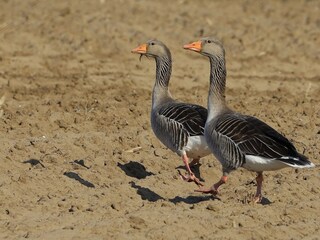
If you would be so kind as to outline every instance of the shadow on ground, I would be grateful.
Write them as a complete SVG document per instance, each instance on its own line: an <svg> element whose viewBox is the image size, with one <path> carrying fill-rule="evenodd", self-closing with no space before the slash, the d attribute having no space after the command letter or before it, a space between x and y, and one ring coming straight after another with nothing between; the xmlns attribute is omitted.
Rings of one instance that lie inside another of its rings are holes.
<svg viewBox="0 0 320 240"><path fill-rule="evenodd" d="M37 166L37 165L43 167L44 168L45 167L41 162L40 160L34 159L31 159L23 161L24 164L28 164L27 163L31 164L32 167Z"/></svg>
<svg viewBox="0 0 320 240"><path fill-rule="evenodd" d="M64 175L79 182L81 184L87 187L91 188L95 188L95 185L79 176L77 173L71 172L66 172L62 175Z"/></svg>
<svg viewBox="0 0 320 240"><path fill-rule="evenodd" d="M153 175L155 175L151 172L146 171L146 169L141 163L133 161L128 162L130 163L123 164L119 163L117 164L119 168L120 168L124 171L127 176L133 177L139 179L143 179L147 177L148 176Z"/></svg>
<svg viewBox="0 0 320 240"><path fill-rule="evenodd" d="M142 187L138 185L132 181L130 183L132 188L138 189L137 190L138 195L140 195L142 200L146 200L152 202L154 202L164 198L159 195L156 193L147 188L143 187Z"/></svg>
<svg viewBox="0 0 320 240"><path fill-rule="evenodd" d="M194 204L205 201L214 200L220 200L220 199L214 196L210 195L205 195L207 196L189 196L185 198L177 196L174 198L168 200L174 204L182 202L189 204Z"/></svg>

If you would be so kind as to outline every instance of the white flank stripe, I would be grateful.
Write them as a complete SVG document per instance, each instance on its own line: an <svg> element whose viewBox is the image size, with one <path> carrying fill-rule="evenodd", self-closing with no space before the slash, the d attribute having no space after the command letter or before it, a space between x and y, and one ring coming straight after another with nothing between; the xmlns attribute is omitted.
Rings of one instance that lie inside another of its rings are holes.
<svg viewBox="0 0 320 240"><path fill-rule="evenodd" d="M204 136L192 136L188 138L188 141L186 147L183 149L187 152L187 156L190 158L200 158L209 155L211 152L207 144Z"/></svg>
<svg viewBox="0 0 320 240"><path fill-rule="evenodd" d="M307 165L297 165L286 163L282 161L275 159L267 158L256 156L250 155L246 155L246 163L242 166L246 169L252 171L258 172L267 171L271 171L281 169L286 167L303 168L307 168L316 166L312 163Z"/></svg>

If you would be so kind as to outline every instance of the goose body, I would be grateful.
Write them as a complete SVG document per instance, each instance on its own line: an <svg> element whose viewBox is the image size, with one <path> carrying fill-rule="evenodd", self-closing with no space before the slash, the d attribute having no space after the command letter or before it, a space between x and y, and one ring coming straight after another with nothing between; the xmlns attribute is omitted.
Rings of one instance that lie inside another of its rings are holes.
<svg viewBox="0 0 320 240"><path fill-rule="evenodd" d="M205 133L212 151L218 158L226 169L234 170L241 166L242 167L248 170L257 172L277 170L288 166L295 167L311 167L314 165L309 162L306 157L298 153L296 149L290 141L275 130L257 118L233 112L229 112L222 115L207 122ZM221 143L216 147L215 141Z"/></svg>
<svg viewBox="0 0 320 240"><path fill-rule="evenodd" d="M208 57L210 61L210 86L208 98L208 116L205 127L205 137L209 147L222 166L223 175L220 180L210 188L199 190L200 192L217 194L219 187L227 181L227 177L230 172L240 167L244 168L251 171L257 172L257 191L254 198L254 202L260 202L262 198L261 192L263 177L262 172L278 170L285 167L305 168L314 166L307 157L299 153L291 142L285 137L268 125L255 117L245 115L232 111L227 105L225 101L225 85L226 79L225 52L221 43L213 38L205 38L201 40L184 46L185 49L189 49L200 53Z"/></svg>
<svg viewBox="0 0 320 240"><path fill-rule="evenodd" d="M152 95L151 126L153 131L157 138L169 149L181 156L189 175L183 176L181 177L187 181L194 181L197 185L202 185L192 172L189 166L189 158L193 159L192 163L196 163L201 158L211 153L204 136L204 128L207 117L207 110L203 107L198 105L180 102L172 98L168 88L172 67L171 54L169 50L162 42L155 40L151 40L132 50L133 53L138 53L155 59L156 63L156 78Z"/></svg>
<svg viewBox="0 0 320 240"><path fill-rule="evenodd" d="M188 157L194 159L198 159L211 153L204 136L204 128L207 115L207 110L204 108L197 105L177 102L173 100L156 107L151 111L151 125L154 132L158 139L168 148L175 152L180 156L187 154Z"/></svg>

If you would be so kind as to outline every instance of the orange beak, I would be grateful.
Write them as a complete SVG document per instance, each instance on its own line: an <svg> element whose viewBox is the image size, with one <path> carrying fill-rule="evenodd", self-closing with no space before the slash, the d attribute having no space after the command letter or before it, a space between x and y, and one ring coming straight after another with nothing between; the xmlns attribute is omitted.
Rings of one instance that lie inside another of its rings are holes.
<svg viewBox="0 0 320 240"><path fill-rule="evenodd" d="M201 41L196 41L198 42L192 42L194 43L187 44L183 46L184 49L188 49L193 51L200 52L202 47L201 45Z"/></svg>
<svg viewBox="0 0 320 240"><path fill-rule="evenodd" d="M136 48L132 49L131 52L134 53L140 53L141 54L146 53L147 49L147 44L142 44Z"/></svg>

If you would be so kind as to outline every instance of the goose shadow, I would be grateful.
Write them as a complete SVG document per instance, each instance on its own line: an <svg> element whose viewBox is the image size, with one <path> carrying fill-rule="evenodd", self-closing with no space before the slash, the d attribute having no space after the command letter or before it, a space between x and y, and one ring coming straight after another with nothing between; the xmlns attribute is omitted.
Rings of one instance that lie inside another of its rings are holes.
<svg viewBox="0 0 320 240"><path fill-rule="evenodd" d="M192 171L197 178L202 182L206 182L205 181L201 176L200 170L201 164L198 164L190 166L191 171ZM181 165L175 168L179 170L180 169L186 170L186 167L183 165Z"/></svg>
<svg viewBox="0 0 320 240"><path fill-rule="evenodd" d="M258 205L263 205L263 206L272 204L272 203L268 198L262 197L261 201L259 203L255 203L253 200L253 196L248 200L249 199L245 199L239 202L243 203L241 204L249 205L247 204L251 205L249 204Z"/></svg>
<svg viewBox="0 0 320 240"><path fill-rule="evenodd" d="M75 160L72 162L69 163L74 163L79 165L87 169L90 169L90 167L86 166L84 160L82 159L79 159Z"/></svg>
<svg viewBox="0 0 320 240"><path fill-rule="evenodd" d="M87 187L91 188L95 188L95 185L79 176L77 173L71 172L65 172L63 175L68 177L77 181L81 184Z"/></svg>
<svg viewBox="0 0 320 240"><path fill-rule="evenodd" d="M21 163L28 164L28 163L33 167L39 164L41 167L45 168L45 167L41 162L40 160L34 159L28 159L30 160L26 160Z"/></svg>
<svg viewBox="0 0 320 240"><path fill-rule="evenodd" d="M260 204L263 205L269 205L273 203L268 199L268 198L262 197Z"/></svg>
<svg viewBox="0 0 320 240"><path fill-rule="evenodd" d="M147 176L154 175L154 173L150 172L148 172L144 166L141 163L133 161L131 161L125 164L118 163L117 166L123 170L127 176L133 177L139 179L143 179L147 177Z"/></svg>
<svg viewBox="0 0 320 240"><path fill-rule="evenodd" d="M139 186L135 182L131 181L130 184L132 188L137 189L137 194L140 195L142 200L146 200L151 202L155 202L162 199L165 199L156 193L147 188Z"/></svg>
<svg viewBox="0 0 320 240"><path fill-rule="evenodd" d="M171 199L169 199L169 201L175 204L182 202L186 203L187 204L194 204L199 203L204 201L215 200L219 200L221 199L217 197L212 195L206 195L204 196L189 196L185 198L177 196Z"/></svg>

